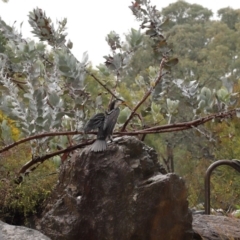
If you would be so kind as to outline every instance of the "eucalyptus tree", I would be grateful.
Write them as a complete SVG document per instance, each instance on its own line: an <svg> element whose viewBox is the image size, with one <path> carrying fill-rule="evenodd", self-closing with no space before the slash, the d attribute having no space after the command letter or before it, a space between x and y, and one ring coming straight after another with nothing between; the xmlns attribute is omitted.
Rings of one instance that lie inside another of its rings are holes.
<svg viewBox="0 0 240 240"><path fill-rule="evenodd" d="M237 24L239 24L240 20L240 9L233 9L229 7L225 8L223 8L218 10L218 16L219 16L221 21L226 24L229 28L236 31L237 30L236 25Z"/></svg>

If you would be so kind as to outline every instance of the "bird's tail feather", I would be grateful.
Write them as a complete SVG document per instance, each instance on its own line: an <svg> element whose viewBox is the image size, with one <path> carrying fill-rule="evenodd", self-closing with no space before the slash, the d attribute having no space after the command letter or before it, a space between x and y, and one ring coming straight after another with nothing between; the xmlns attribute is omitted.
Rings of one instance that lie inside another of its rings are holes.
<svg viewBox="0 0 240 240"><path fill-rule="evenodd" d="M101 152L106 150L107 146L107 144L105 140L100 140L98 139L91 145L90 150L94 152Z"/></svg>

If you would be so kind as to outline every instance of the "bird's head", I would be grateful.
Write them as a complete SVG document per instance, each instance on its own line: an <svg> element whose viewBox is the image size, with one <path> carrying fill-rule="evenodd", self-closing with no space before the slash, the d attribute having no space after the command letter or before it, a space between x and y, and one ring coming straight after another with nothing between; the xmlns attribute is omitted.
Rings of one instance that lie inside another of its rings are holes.
<svg viewBox="0 0 240 240"><path fill-rule="evenodd" d="M110 111L116 108L121 105L126 105L125 101L121 99L116 99L112 101L109 106L109 111Z"/></svg>

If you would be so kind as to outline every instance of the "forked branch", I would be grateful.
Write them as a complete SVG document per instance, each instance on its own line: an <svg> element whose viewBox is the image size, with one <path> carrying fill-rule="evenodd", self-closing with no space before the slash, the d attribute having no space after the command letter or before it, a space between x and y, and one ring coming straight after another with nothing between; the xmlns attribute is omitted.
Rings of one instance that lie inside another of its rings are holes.
<svg viewBox="0 0 240 240"><path fill-rule="evenodd" d="M133 109L130 115L124 124L121 130L123 132L124 132L127 126L133 117L136 113L136 112L140 106L144 103L151 94L157 85L165 74L162 73L163 67L166 60L164 57L163 57L161 61L159 69L159 73L154 83L139 102L136 105Z"/></svg>

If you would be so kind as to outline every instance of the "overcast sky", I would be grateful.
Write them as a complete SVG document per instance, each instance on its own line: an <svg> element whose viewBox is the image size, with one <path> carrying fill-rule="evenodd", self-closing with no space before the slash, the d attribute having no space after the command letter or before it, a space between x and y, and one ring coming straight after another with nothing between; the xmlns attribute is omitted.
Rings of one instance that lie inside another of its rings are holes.
<svg viewBox="0 0 240 240"><path fill-rule="evenodd" d="M139 24L135 21L130 9L128 7L133 0L120 0L116 1L112 0L79 0L81 1L68 0L11 0L7 3L4 3L0 0L0 17L8 24L12 25L17 20L16 26L19 26L21 22L24 22L22 29L23 37L32 37L31 29L28 23L28 13L36 7L43 9L50 18L55 22L56 19L60 20L66 17L68 21L67 27L68 37L73 43L73 53L80 61L83 52L87 51L89 54L89 58L94 65L98 64L104 61L103 56L109 54L109 49L105 39L106 35L112 30L113 30L120 34L127 33L132 27L137 29ZM196 3L210 9L216 13L218 9L230 6L231 8L240 9L240 0L217 1L205 0L189 0L188 3ZM171 3L175 2L175 0L151 0L152 4L157 6L159 10L162 8L167 6Z"/></svg>

